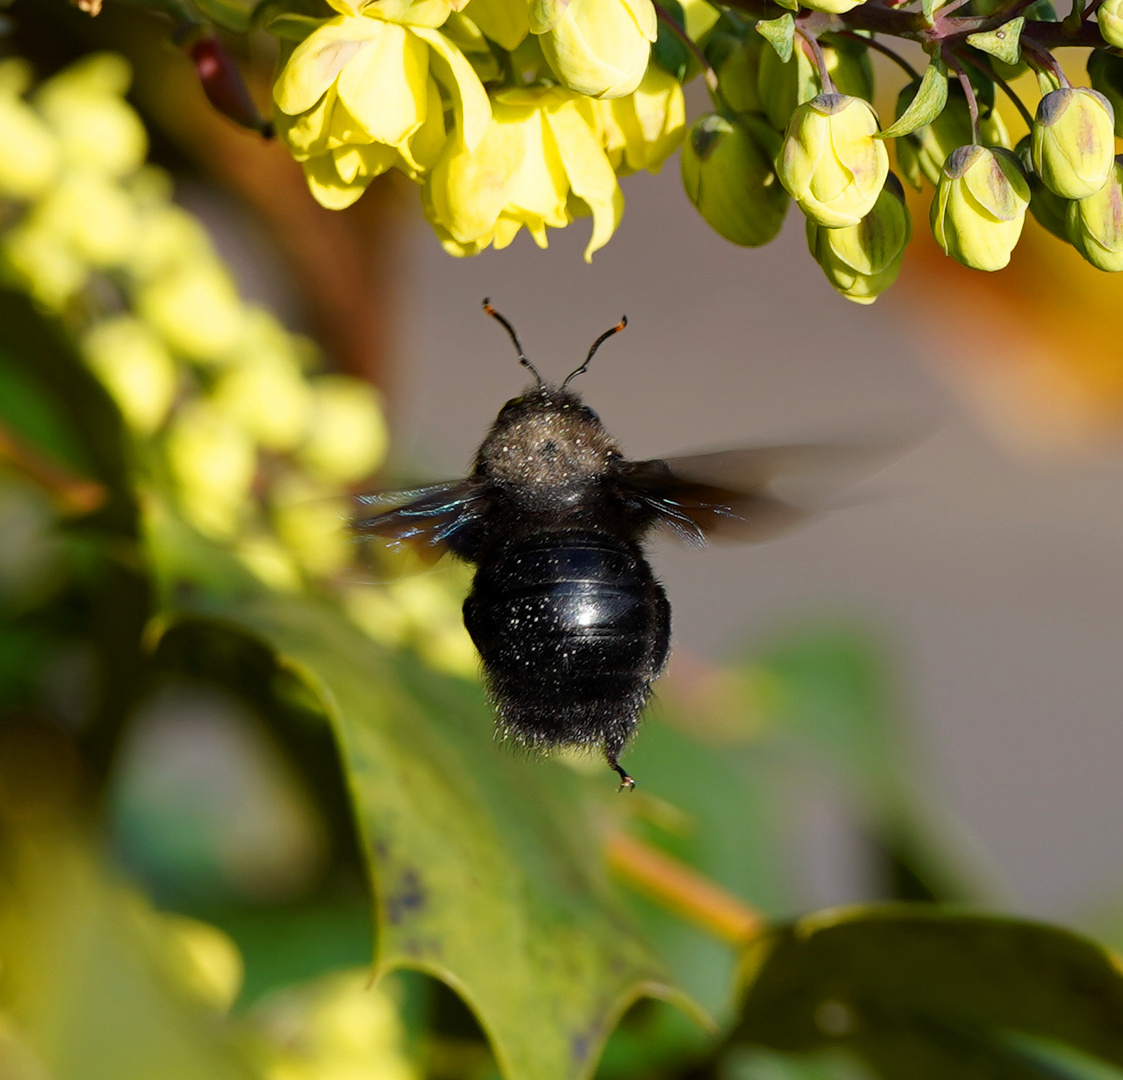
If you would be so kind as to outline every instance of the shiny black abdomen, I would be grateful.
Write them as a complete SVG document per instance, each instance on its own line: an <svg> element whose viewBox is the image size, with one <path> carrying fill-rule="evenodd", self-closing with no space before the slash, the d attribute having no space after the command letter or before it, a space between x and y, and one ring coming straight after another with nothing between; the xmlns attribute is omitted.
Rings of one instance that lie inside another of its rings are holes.
<svg viewBox="0 0 1123 1080"><path fill-rule="evenodd" d="M609 534L570 532L519 537L481 560L464 612L466 625L481 656L488 685L504 728L528 744L603 743L611 753L624 746L650 693L650 685L666 663L671 619L665 595L638 547Z"/></svg>

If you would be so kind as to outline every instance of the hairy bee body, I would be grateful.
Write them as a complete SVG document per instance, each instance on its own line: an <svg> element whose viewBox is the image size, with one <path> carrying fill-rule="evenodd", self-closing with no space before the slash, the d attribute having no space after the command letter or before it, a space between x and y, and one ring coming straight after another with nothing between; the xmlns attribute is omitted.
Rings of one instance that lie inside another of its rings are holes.
<svg viewBox="0 0 1123 1080"><path fill-rule="evenodd" d="M651 684L666 664L670 637L670 607L638 545L601 530L565 532L549 531L513 539L480 564L464 608L465 624L478 650L502 728L520 742L545 747L568 743L602 745L612 761L623 749L650 695Z"/></svg>
<svg viewBox="0 0 1123 1080"><path fill-rule="evenodd" d="M485 302L485 310L504 325L537 383L504 405L477 452L472 472L466 478L394 494L359 497L366 504L394 504L355 521L355 528L438 555L447 551L478 568L464 608L465 625L479 652L485 682L503 733L528 746L598 745L626 788L635 783L616 760L635 729L654 682L667 663L670 635L670 606L646 559L643 544L650 531L661 527L694 544L719 531L745 539L763 539L803 518L806 512L773 497L766 488L776 473L836 454L828 448L800 446L744 450L666 460L630 461L582 399L565 385L585 368L601 342L624 327L625 319L596 340L587 358L559 387L546 384L526 357L511 326Z"/></svg>

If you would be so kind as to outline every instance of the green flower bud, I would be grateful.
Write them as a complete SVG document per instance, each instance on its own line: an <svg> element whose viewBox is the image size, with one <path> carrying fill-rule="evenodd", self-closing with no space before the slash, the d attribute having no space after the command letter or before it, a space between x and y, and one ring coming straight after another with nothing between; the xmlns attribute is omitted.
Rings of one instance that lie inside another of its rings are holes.
<svg viewBox="0 0 1123 1080"><path fill-rule="evenodd" d="M778 181L773 163L780 146L780 136L762 121L750 116L735 122L713 113L701 116L694 124L682 149L681 160L683 182L686 193L710 226L731 242L745 246L761 246L771 241L780 231L789 203L789 196Z"/></svg>
<svg viewBox="0 0 1123 1080"><path fill-rule="evenodd" d="M1123 0L1104 0L1097 10L1096 17L1100 32L1105 41L1116 48L1123 49Z"/></svg>
<svg viewBox="0 0 1123 1080"><path fill-rule="evenodd" d="M953 150L972 141L970 112L962 88L954 80L949 86L948 100L941 114L929 125L894 140L898 166L904 179L919 191L923 177L934 185L938 184L944 162ZM988 146L1010 147L1010 139L997 110L980 102L979 126L981 143ZM894 118L899 118L912 101L920 82L915 81L900 91Z"/></svg>
<svg viewBox="0 0 1123 1080"><path fill-rule="evenodd" d="M855 226L832 229L823 227L808 219L806 225L807 242L812 255L820 265L832 286L848 299L863 304L870 304L895 281L911 234L911 221L900 182L891 172L871 212Z"/></svg>
<svg viewBox="0 0 1123 1080"><path fill-rule="evenodd" d="M711 35L706 43L706 56L718 77L719 87L722 98L732 111L739 113L764 111L759 94L759 69L762 53L766 48L774 53L760 34L751 30L742 37L728 32L718 32Z"/></svg>
<svg viewBox="0 0 1123 1080"><path fill-rule="evenodd" d="M797 46L788 62L781 61L773 47L764 48L760 56L758 75L758 98L762 109L775 128L783 130L796 107L810 100L822 91L822 86L817 67L805 50ZM840 40L836 46L820 41L824 62L838 93L872 101L874 90L874 76L866 45Z"/></svg>
<svg viewBox="0 0 1123 1080"><path fill-rule="evenodd" d="M1031 193L1030 212L1040 225L1059 239L1068 242L1068 213L1069 201L1047 189L1034 171L1032 165L1032 136L1027 134L1019 141L1015 152L1023 168Z"/></svg>
<svg viewBox="0 0 1123 1080"><path fill-rule="evenodd" d="M944 165L931 208L930 221L935 238L946 253L969 267L991 271L1005 267L1020 236L1030 198L1028 183L1014 154L1002 148L989 148L974 144L955 149Z"/></svg>
<svg viewBox="0 0 1123 1080"><path fill-rule="evenodd" d="M1066 87L1046 94L1040 101L1033 126L1032 156L1035 170L1044 184L1057 194L1070 199L1083 198L1096 192L1107 182L1114 158L1114 114L1110 103L1101 93L1086 87Z"/></svg>
<svg viewBox="0 0 1123 1080"><path fill-rule="evenodd" d="M1123 271L1123 155L1115 158L1109 180L1099 191L1078 201L1071 202L1068 207L1068 234L1073 244L1085 259L1101 270L1114 272Z"/></svg>
<svg viewBox="0 0 1123 1080"><path fill-rule="evenodd" d="M1093 49L1090 54L1087 63L1087 71L1093 88L1105 96L1112 105L1115 120L1114 129L1116 137L1123 137L1123 58L1101 49Z"/></svg>
<svg viewBox="0 0 1123 1080"><path fill-rule="evenodd" d="M837 227L856 225L873 207L888 175L888 155L883 141L874 137L880 127L874 110L867 100L840 94L823 94L796 108L789 122L777 165L779 179L807 216L824 226Z"/></svg>

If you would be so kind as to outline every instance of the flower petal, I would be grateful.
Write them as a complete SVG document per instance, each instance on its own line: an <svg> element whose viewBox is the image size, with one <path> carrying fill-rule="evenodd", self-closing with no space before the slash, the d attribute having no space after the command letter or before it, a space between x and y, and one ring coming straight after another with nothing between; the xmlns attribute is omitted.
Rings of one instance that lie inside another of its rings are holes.
<svg viewBox="0 0 1123 1080"><path fill-rule="evenodd" d="M593 216L593 232L584 259L589 262L593 253L608 242L621 218L623 210L623 198L614 173L605 153L573 101L546 111L546 117L574 194L588 204Z"/></svg>
<svg viewBox="0 0 1123 1080"><path fill-rule="evenodd" d="M334 83L340 73L379 32L379 25L376 21L352 16L339 16L322 25L293 50L274 87L274 101L280 110L290 115L296 115L311 109Z"/></svg>
<svg viewBox="0 0 1123 1080"><path fill-rule="evenodd" d="M431 46L430 70L452 98L460 138L469 150L474 149L482 138L491 119L491 105L483 85L468 61L457 47L441 33L432 29L416 27L411 32Z"/></svg>

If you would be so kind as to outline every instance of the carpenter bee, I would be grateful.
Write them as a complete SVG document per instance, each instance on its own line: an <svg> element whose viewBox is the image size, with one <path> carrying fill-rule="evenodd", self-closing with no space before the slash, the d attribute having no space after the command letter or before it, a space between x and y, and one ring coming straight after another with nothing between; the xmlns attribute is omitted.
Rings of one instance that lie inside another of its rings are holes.
<svg viewBox="0 0 1123 1080"><path fill-rule="evenodd" d="M671 607L645 556L644 541L654 529L666 528L688 543L701 544L717 532L759 540L800 520L807 512L768 493L768 485L778 474L835 451L819 446L760 448L662 460L630 461L569 383L585 371L601 344L626 327L626 317L595 340L584 362L556 386L546 383L525 353L511 324L485 300L483 310L503 326L536 383L504 405L480 446L468 478L395 493L359 496L360 502L377 511L354 521L354 530L418 547L433 557L447 552L477 567L463 610L465 625L479 653L486 687L503 734L536 749L570 745L600 747L626 790L635 782L618 761L668 660Z"/></svg>

